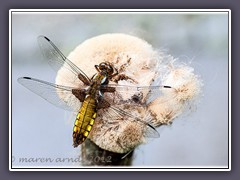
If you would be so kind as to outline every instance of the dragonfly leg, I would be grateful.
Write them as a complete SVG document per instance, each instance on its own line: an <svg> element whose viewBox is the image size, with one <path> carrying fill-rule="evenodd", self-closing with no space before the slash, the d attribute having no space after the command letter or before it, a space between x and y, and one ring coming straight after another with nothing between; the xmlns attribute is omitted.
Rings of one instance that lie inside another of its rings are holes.
<svg viewBox="0 0 240 180"><path fill-rule="evenodd" d="M99 67L100 66L96 65L94 66L97 71L100 72Z"/></svg>
<svg viewBox="0 0 240 180"><path fill-rule="evenodd" d="M89 80L84 76L82 74L78 74L78 77L84 84L89 86L90 84Z"/></svg>
<svg viewBox="0 0 240 180"><path fill-rule="evenodd" d="M117 75L113 78L111 79L115 82L118 83L118 81L123 80L130 80L135 83L137 83L137 81L136 81L130 77L124 74L119 74Z"/></svg>
<svg viewBox="0 0 240 180"><path fill-rule="evenodd" d="M115 72L115 73L108 77L111 79L119 74L118 70L114 67L113 68Z"/></svg>

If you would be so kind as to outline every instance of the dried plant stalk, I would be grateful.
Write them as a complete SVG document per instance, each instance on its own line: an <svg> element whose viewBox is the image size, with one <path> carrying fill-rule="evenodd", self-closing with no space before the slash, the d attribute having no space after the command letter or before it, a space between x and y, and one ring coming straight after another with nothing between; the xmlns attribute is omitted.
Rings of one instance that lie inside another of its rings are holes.
<svg viewBox="0 0 240 180"><path fill-rule="evenodd" d="M124 34L105 34L87 40L78 46L75 50L71 52L68 58L85 72L91 78L96 72L94 65L98 64L104 61L109 61L123 74L130 78L126 80L119 81L118 84L125 85L134 85L145 86L162 84L174 87L175 91L169 93L168 91L161 96L153 98L146 108L142 109L138 107L121 105L120 108L132 114L136 114L139 118L148 122L156 127L172 123L174 119L192 105L193 100L198 98L202 84L198 76L194 74L194 70L186 65L182 65L176 61L173 57L160 52L153 49L152 46L143 40L136 37ZM102 149L119 154L126 153L145 142L144 131L143 127L137 125L133 122L128 124L124 123L130 117L123 117L126 119L109 123L111 121L104 111L99 111L95 124L88 138L99 147L99 152ZM66 85L73 87L80 86L81 82L70 74L67 74L64 69L60 69L55 83L62 85ZM62 99L79 109L81 105L76 96L67 96L63 94L58 94ZM83 151L86 154L92 153L96 155L95 147L87 141ZM142 92L142 98L146 101L148 92ZM126 94L126 100L130 96ZM86 150L89 146L90 150ZM70 78L74 81L69 81Z"/></svg>
<svg viewBox="0 0 240 180"><path fill-rule="evenodd" d="M133 152L133 151L123 158L123 154L116 153L102 149L90 140L87 139L83 144L81 147L81 153L82 165L87 166L129 166L132 164Z"/></svg>

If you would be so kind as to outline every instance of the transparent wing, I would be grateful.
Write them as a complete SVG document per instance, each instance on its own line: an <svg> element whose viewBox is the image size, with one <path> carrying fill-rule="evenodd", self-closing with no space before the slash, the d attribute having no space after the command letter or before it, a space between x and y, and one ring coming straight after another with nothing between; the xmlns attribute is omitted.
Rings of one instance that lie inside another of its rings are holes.
<svg viewBox="0 0 240 180"><path fill-rule="evenodd" d="M116 124L115 130L118 131L119 123L122 123L126 125L129 125L129 123L134 123L134 125L139 126L142 130L144 138L145 137L156 138L160 137L160 136L156 129L150 124L148 119L143 120L134 114L131 114L131 112L128 112L122 108L119 107L114 104L110 104L109 102L104 99L101 100L102 107L109 107L107 108L103 108L102 110L104 115L107 120L106 124L111 124L111 126L115 124Z"/></svg>
<svg viewBox="0 0 240 180"><path fill-rule="evenodd" d="M117 108L113 106L114 107L110 107L110 111L112 111L115 115L115 117L120 116L118 117L127 116L129 117L127 121L123 121L124 123L128 123L128 121L131 121L137 124L143 128L144 128L144 137L157 138L161 137L160 136L158 132L148 121L149 120L144 121L136 116L125 111L119 108Z"/></svg>
<svg viewBox="0 0 240 180"><path fill-rule="evenodd" d="M163 96L165 97L158 101L158 103L163 103L167 101L171 100L177 95L176 90L176 89L170 86L165 86L161 85L157 86L131 86L125 85L111 84L107 84L109 85L105 85L101 86L101 90L107 94L105 96L108 101L114 101L115 104L122 104L122 103L135 105L142 106L146 106L153 101L158 98Z"/></svg>
<svg viewBox="0 0 240 180"><path fill-rule="evenodd" d="M71 111L77 111L80 107L81 104L79 102L79 105L73 104L71 104L71 101L65 101L59 97L59 94L64 94L65 97L74 98L76 98L72 93L73 88L58 85L44 81L38 79L27 77L20 77L22 78L18 78L18 82L24 86L31 91L38 95L52 104L63 109Z"/></svg>
<svg viewBox="0 0 240 180"><path fill-rule="evenodd" d="M118 129L118 124L117 120L119 120L123 123L127 124L132 123L136 123L136 126L142 127L143 131L144 137L148 137L153 138L159 137L159 134L155 128L150 123L153 117L150 114L147 109L147 106L156 99L158 99L157 103L164 103L173 99L177 95L176 91L173 87L160 85L158 86L135 86L112 84L104 85L100 86L100 91L103 92L103 98L105 99L99 102L102 103L102 107L109 107L107 108L102 108L109 121L107 122L111 123L116 124L116 129Z"/></svg>
<svg viewBox="0 0 240 180"><path fill-rule="evenodd" d="M76 79L80 79L84 84L88 85L90 84L90 80L86 74L79 68L73 63L65 57L61 51L55 46L55 44L46 37L44 36L39 36L38 39L38 43L42 52L42 53L46 59L47 59L49 64L53 69L57 71L62 67L69 71L70 73L74 74L75 78Z"/></svg>

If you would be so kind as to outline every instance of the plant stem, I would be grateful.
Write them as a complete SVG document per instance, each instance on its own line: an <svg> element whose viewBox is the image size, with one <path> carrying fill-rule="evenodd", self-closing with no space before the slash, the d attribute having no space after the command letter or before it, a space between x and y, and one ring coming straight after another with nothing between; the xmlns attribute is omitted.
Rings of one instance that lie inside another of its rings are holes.
<svg viewBox="0 0 240 180"><path fill-rule="evenodd" d="M110 165L117 166L130 166L132 163L133 151L130 153L124 158L123 158L125 154L116 153L112 152L102 149L99 147L94 143L88 139L86 139L86 140L82 145L81 149L81 153L82 165L87 166L112 166Z"/></svg>

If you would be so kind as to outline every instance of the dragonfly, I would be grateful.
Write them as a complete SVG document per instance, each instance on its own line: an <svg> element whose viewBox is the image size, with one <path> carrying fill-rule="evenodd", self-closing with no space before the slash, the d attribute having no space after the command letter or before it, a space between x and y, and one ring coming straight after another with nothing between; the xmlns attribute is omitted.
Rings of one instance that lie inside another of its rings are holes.
<svg viewBox="0 0 240 180"><path fill-rule="evenodd" d="M157 86L122 85L118 84L119 81L132 79L122 73L120 73L118 69L114 67L114 64L110 62L104 61L99 64L95 65L96 72L90 79L82 70L66 57L64 55L49 38L42 35L38 37L38 43L43 55L51 67L58 71L59 68L63 68L80 80L81 84L74 87L65 86L56 84L30 77L19 77L17 81L28 89L54 105L61 108L74 111L76 107L60 97L58 93L62 93L73 96L80 102L80 107L76 110L77 114L73 128L73 147L77 147L83 143L89 135L93 127L99 111L103 109L103 112L108 113L109 121L115 118L122 119L126 123L133 122L144 127L145 137L157 138L160 136L158 132L151 123L142 119L134 114L132 114L119 106L127 104L131 106L146 107L150 103L143 98L142 94L146 93L148 97L156 95L159 96L163 94L163 91L171 91L175 89L170 86L157 85ZM122 97L127 94L127 98Z"/></svg>

